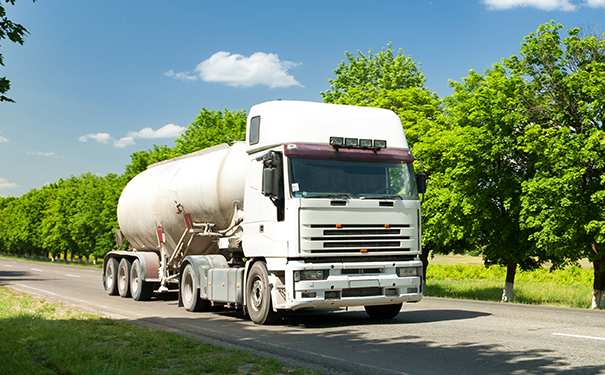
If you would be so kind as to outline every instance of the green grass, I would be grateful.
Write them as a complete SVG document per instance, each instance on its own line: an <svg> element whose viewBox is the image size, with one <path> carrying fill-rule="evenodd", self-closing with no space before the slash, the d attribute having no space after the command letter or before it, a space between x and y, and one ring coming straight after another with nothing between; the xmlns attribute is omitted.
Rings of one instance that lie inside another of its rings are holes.
<svg viewBox="0 0 605 375"><path fill-rule="evenodd" d="M551 270L544 268L533 271L518 271L515 278L513 302L527 304L563 306L581 308L591 308L593 271L573 266L562 270L549 271ZM498 266L487 267L476 265L452 265L430 264L427 270L427 287L425 296L493 301L501 300L507 268Z"/></svg>
<svg viewBox="0 0 605 375"><path fill-rule="evenodd" d="M15 292L5 287L0 287L0 357L2 361L0 372L10 374L196 374L204 373L219 374L308 374L307 370L287 366L275 360L254 355L246 351L222 348L198 342L176 334L148 329L124 322L117 322L92 314L74 310L66 306L32 298L25 294Z"/></svg>
<svg viewBox="0 0 605 375"><path fill-rule="evenodd" d="M103 264L102 259L97 260L97 264L93 264L92 261L85 263L84 261L74 260L72 261L63 259L59 259L52 262L49 258L37 256L32 257L22 256L18 256L7 254L0 254L0 258L31 262L38 263L54 263L63 265L67 265L79 267L94 268L102 268Z"/></svg>

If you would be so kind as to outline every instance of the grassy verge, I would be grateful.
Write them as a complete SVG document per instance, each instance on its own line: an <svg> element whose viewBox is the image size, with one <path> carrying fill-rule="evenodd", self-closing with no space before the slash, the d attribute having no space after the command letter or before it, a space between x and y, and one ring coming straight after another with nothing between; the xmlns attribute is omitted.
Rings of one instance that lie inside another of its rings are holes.
<svg viewBox="0 0 605 375"><path fill-rule="evenodd" d="M123 322L117 322L88 313L73 310L63 305L35 299L25 294L15 292L5 287L0 287L0 357L3 361L1 373L30 375L39 374L198 374L202 373L223 374L308 374L307 370L285 366L276 360L256 356L246 351L226 349L198 342L179 335L149 329Z"/></svg>
<svg viewBox="0 0 605 375"><path fill-rule="evenodd" d="M80 267L95 268L102 268L103 266L102 259L98 260L96 264L91 261L87 263L79 259L77 260L73 260L57 259L53 261L50 258L37 256L32 257L24 256L18 256L7 254L0 254L0 258L7 259L12 259L22 261L32 262L37 263L53 263Z"/></svg>
<svg viewBox="0 0 605 375"><path fill-rule="evenodd" d="M515 279L514 298L512 302L539 305L550 305L583 308L590 308L592 295L592 282L593 274L591 270L587 270L577 267L570 267L564 270L551 271L547 269L542 269L526 272L518 271ZM493 301L500 301L502 294L506 272L504 267L494 266L487 268L477 265L452 265L430 264L427 270L427 285L426 296Z"/></svg>

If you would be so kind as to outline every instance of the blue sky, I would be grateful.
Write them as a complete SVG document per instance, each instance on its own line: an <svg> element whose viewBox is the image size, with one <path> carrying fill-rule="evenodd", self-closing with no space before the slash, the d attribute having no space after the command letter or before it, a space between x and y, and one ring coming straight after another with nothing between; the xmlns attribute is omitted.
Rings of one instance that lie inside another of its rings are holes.
<svg viewBox="0 0 605 375"><path fill-rule="evenodd" d="M590 25L605 32L605 0L515 0L423 1L419 0L327 1L181 1L133 0L126 1L70 0L18 0L15 6L5 5L9 19L24 25L30 33L22 46L4 40L0 47L6 67L0 67L0 75L10 79L12 87L8 94L17 104L0 103L0 196L18 196L49 183L85 172L98 174L121 173L133 152L148 149L154 144L173 144L172 140L193 121L201 109L248 109L256 103L277 99L321 101L320 92L327 90L334 70L343 59L345 51L380 51L389 42L421 64L427 80L426 87L442 96L450 94L448 80L461 80L471 69L481 72L502 58L518 53L523 37L552 19L568 28Z"/></svg>

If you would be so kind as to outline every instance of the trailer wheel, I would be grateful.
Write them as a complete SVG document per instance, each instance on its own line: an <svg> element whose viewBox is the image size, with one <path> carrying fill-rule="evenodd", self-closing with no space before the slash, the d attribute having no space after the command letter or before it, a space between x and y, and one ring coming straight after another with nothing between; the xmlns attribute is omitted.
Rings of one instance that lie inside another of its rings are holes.
<svg viewBox="0 0 605 375"><path fill-rule="evenodd" d="M127 258L123 258L119 263L118 272L118 278L117 282L119 295L124 298L131 296L129 284L130 282L130 274L132 265L131 261Z"/></svg>
<svg viewBox="0 0 605 375"><path fill-rule="evenodd" d="M369 316L373 319L391 319L397 316L402 306L402 303L398 303L400 304L384 305L364 306L365 310Z"/></svg>
<svg viewBox="0 0 605 375"><path fill-rule="evenodd" d="M200 298L200 294L195 282L196 277L194 268L191 264L187 264L183 272L180 289L182 302L184 306L187 310L192 312L207 311L210 309L211 305L210 301L204 300Z"/></svg>
<svg viewBox="0 0 605 375"><path fill-rule="evenodd" d="M268 271L265 262L260 261L253 264L250 269L247 279L246 302L248 314L254 323L263 325L275 323L281 319L281 313L274 311L272 306L271 297L271 291L269 286Z"/></svg>
<svg viewBox="0 0 605 375"><path fill-rule="evenodd" d="M150 299L153 293L154 285L151 283L145 281L145 276L142 263L141 263L140 259L136 259L133 263L131 268L130 277L130 288L133 299L137 301L145 301Z"/></svg>
<svg viewBox="0 0 605 375"><path fill-rule="evenodd" d="M112 257L112 258L108 259L107 265L105 270L104 279L104 285L105 289L109 295L118 295L117 277L118 271L118 263L117 259Z"/></svg>

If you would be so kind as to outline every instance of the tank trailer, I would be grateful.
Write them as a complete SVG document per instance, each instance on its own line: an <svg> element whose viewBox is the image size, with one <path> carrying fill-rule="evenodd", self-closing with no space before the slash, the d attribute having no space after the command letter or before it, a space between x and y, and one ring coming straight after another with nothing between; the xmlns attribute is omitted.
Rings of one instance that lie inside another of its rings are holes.
<svg viewBox="0 0 605 375"><path fill-rule="evenodd" d="M257 324L270 324L279 321L284 311L305 308L325 308L363 306L372 319L395 318L404 302L418 302L422 299L421 220L419 195L426 189L425 175L414 173L412 156L399 117L391 111L382 109L296 101L273 101L252 106L248 117L245 143L223 144L152 165L129 182L120 196L117 212L120 229L130 246L128 251L110 251L104 258L103 283L108 294L132 298L137 301L150 299L154 293L179 290L179 304L191 311L206 311L214 304L242 310Z"/></svg>

